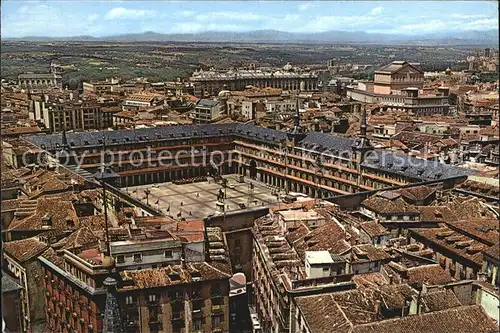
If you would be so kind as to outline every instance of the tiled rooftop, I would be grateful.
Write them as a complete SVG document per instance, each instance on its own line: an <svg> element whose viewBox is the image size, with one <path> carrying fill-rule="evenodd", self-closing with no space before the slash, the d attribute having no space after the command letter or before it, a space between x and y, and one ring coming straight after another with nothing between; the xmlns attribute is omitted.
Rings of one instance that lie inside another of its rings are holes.
<svg viewBox="0 0 500 333"><path fill-rule="evenodd" d="M96 132L68 133L67 136L70 146L81 147L101 146L100 141L105 134L108 145L121 144L130 144L136 142L161 141L178 138L189 138L213 136L228 136L234 139L239 138L249 139L268 144L278 145L287 138L285 132L264 128L249 124L234 123L230 124L189 125L146 128L131 130ZM364 166L409 176L419 179L432 180L453 177L474 173L474 171L462 169L457 167L436 162L421 160L387 151L374 150L372 156L364 162ZM344 151L350 152L354 140L325 133L308 132L299 145L304 148L321 152L328 152L334 155ZM26 136L27 140L44 149L56 151L56 144L61 145L61 135L45 135L43 136Z"/></svg>
<svg viewBox="0 0 500 333"><path fill-rule="evenodd" d="M203 262L201 263L187 263L185 267L178 265L171 265L163 268L139 270L135 271L121 271L120 275L123 281L128 283L132 282L132 286L123 287L123 289L139 289L161 287L180 284L189 283L196 281L204 281L231 278L231 270L228 264L218 263L211 263Z"/></svg>
<svg viewBox="0 0 500 333"><path fill-rule="evenodd" d="M408 286L404 285L387 285L370 288L357 289L343 292L329 293L317 295L300 297L296 298L296 303L312 333L321 332L351 332L353 326L374 322L383 318L381 313L376 310L378 301L381 307L389 310L400 309L405 306L405 301L410 300L413 295L417 292Z"/></svg>
<svg viewBox="0 0 500 333"><path fill-rule="evenodd" d="M445 284L454 281L451 275L446 271L438 264L434 264L430 265L426 265L408 268L407 272L408 276L408 280L407 283L415 287L420 287L424 283L434 285Z"/></svg>
<svg viewBox="0 0 500 333"><path fill-rule="evenodd" d="M20 240L3 243L3 248L6 253L11 256L19 262L23 262L41 253L48 248L48 245L44 243L39 241L38 237L33 237Z"/></svg>
<svg viewBox="0 0 500 333"><path fill-rule="evenodd" d="M76 229L79 225L79 220L75 210L71 201L65 201L60 198L43 198L38 199L36 207L36 211L33 215L20 219L15 219L11 222L8 231L32 230L52 229L71 230ZM50 224L48 222L43 220L50 220Z"/></svg>
<svg viewBox="0 0 500 333"><path fill-rule="evenodd" d="M352 333L392 333L396 332L415 333L477 333L490 333L498 331L498 327L494 322L482 309L478 304L473 306L466 306L453 308L419 315L407 316L403 318L393 319L378 322L355 327ZM314 331L310 333L321 332L319 331Z"/></svg>

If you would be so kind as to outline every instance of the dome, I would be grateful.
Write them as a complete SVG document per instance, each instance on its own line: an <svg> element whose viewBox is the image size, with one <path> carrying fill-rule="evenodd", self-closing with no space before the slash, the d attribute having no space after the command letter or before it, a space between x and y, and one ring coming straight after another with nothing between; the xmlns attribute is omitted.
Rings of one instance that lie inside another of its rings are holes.
<svg viewBox="0 0 500 333"><path fill-rule="evenodd" d="M229 95L230 95L230 91L228 90L221 90L218 95L218 97L225 97Z"/></svg>

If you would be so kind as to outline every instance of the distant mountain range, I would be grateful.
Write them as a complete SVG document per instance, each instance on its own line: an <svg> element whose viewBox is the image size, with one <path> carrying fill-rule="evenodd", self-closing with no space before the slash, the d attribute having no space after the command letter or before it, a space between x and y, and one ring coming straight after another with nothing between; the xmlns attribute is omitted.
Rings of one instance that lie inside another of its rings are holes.
<svg viewBox="0 0 500 333"><path fill-rule="evenodd" d="M261 30L246 32L215 32L211 31L198 33L182 34L163 34L149 31L141 33L102 37L84 36L60 37L46 37L28 36L20 38L3 38L3 40L36 41L92 41L115 42L181 42L256 43L310 43L359 44L380 44L384 45L407 44L430 45L471 45L498 46L499 31L493 29L486 31L471 31L425 34L412 36L397 34L385 34L361 32L333 31L314 33L294 33L272 30Z"/></svg>

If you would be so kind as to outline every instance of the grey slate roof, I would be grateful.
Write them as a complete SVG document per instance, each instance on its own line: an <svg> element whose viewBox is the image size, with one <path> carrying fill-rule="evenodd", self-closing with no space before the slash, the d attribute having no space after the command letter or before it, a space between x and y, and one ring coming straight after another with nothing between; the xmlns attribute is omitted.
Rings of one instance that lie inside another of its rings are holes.
<svg viewBox="0 0 500 333"><path fill-rule="evenodd" d="M11 277L5 273L2 273L2 294L8 292L9 292L21 289L23 288Z"/></svg>
<svg viewBox="0 0 500 333"><path fill-rule="evenodd" d="M375 73L379 72L388 73L394 73L401 69L403 67L407 65L411 66L411 67L420 72L423 72L418 68L414 66L416 65L409 63L405 61L394 61L391 63L386 65L379 68L375 71Z"/></svg>
<svg viewBox="0 0 500 333"><path fill-rule="evenodd" d="M214 100L206 99L202 99L196 104L199 106L204 106L211 107L216 105L220 102Z"/></svg>
<svg viewBox="0 0 500 333"><path fill-rule="evenodd" d="M18 79L50 79L59 78L62 76L51 73L24 73L18 75Z"/></svg>
<svg viewBox="0 0 500 333"><path fill-rule="evenodd" d="M473 174L475 171L433 161L428 161L389 151L377 150L373 150L369 157L365 159L363 166L375 169L379 169L397 174L405 175L416 179L425 180L434 180L458 177Z"/></svg>
<svg viewBox="0 0 500 333"><path fill-rule="evenodd" d="M167 146L169 139L226 136L251 140L273 145L278 145L286 139L286 133L272 129L264 128L249 124L233 123L227 124L188 125L138 129L134 130L91 132L66 133L70 147L101 146L104 135L106 139L106 146L117 144L164 141ZM389 151L375 149L362 165L366 167L383 170L398 174L405 175L420 180L436 180L473 174L474 170L469 170L450 165L415 158ZM354 140L326 133L308 132L305 138L300 142L299 146L314 151L336 155L342 152L351 152ZM61 149L62 135L55 135L36 135L26 136L25 139L42 148L53 152Z"/></svg>

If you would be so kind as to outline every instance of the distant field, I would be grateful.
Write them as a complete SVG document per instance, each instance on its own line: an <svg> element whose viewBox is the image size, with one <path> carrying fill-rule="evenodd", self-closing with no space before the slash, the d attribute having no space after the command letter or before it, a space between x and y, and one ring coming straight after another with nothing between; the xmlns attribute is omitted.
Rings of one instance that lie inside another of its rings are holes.
<svg viewBox="0 0 500 333"><path fill-rule="evenodd" d="M79 85L82 80L101 79L112 76L117 76L128 79L140 76L145 77L152 81L173 80L179 77L188 78L194 70L200 68L207 69L211 67L225 68L245 65L251 62L256 62L262 66L283 66L288 62L293 64L312 65L324 64L328 59L334 59L339 64L371 64L377 66L398 59L421 63L430 70L451 67L459 60L464 60L470 50L455 48L411 47L388 47L368 45L352 46L333 45L247 44L158 43L54 42L34 42L2 41L1 64L1 78L15 79L19 73L28 71L37 72L47 72L52 60L64 66L66 71L63 76L63 84Z"/></svg>

